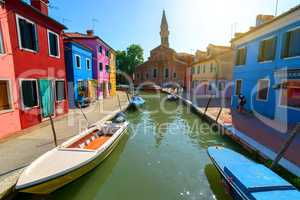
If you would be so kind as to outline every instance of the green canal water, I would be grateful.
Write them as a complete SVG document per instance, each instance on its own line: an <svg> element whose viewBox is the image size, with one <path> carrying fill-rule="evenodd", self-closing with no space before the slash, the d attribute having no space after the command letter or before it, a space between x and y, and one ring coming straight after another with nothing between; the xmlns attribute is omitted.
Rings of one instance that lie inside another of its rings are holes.
<svg viewBox="0 0 300 200"><path fill-rule="evenodd" d="M219 135L219 133L212 130L207 123L203 121L187 107L178 103L165 101L165 95L143 94L147 104L139 111L128 111L127 114L130 125L128 131L112 154L101 165L91 172L72 183L46 197L35 197L23 195L19 195L17 199L73 200L177 200L207 200L214 199L223 200L232 199L224 192L219 174L211 163L206 151L208 146L217 145L221 145L229 147L236 150L241 151L242 150L227 138Z"/></svg>

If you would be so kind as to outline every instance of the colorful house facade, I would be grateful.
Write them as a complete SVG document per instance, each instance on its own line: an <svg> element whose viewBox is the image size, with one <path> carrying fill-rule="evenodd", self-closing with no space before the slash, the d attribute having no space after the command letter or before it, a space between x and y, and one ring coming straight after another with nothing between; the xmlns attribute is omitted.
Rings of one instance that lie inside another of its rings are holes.
<svg viewBox="0 0 300 200"><path fill-rule="evenodd" d="M68 91L69 107L74 108L78 107L78 103L82 107L88 106L91 101L96 99L97 95L96 94L96 88L97 84L94 84L92 69L92 60L93 62L92 53L92 49L81 44L72 41L67 38L64 39L65 57L67 75L68 87Z"/></svg>
<svg viewBox="0 0 300 200"><path fill-rule="evenodd" d="M206 96L211 96L211 95L219 97L224 97L229 98L231 95L232 65L233 66L232 59L233 61L233 51L230 47L222 46L218 46L210 44L207 49L206 53L201 52L201 54L195 56L195 61L191 67L192 79L191 90L195 95Z"/></svg>
<svg viewBox="0 0 300 200"><path fill-rule="evenodd" d="M235 65L233 72L234 86L232 100L232 107L235 108L238 106L238 95L243 94L246 98L246 102L245 108L249 111L257 113L275 121L290 125L299 122L300 116L300 5L275 18L268 18L268 21L261 22L262 16L257 17L260 22L256 27L245 33L240 35L232 40L232 45L235 51Z"/></svg>
<svg viewBox="0 0 300 200"><path fill-rule="evenodd" d="M87 46L93 50L93 79L94 79L98 81L98 85L97 94L98 99L101 99L109 96L109 84L110 80L109 79L110 57L110 53L112 48L100 38L97 36L95 36L92 30L88 30L86 34L78 33L65 33L65 36L71 39L76 42L80 43L86 46Z"/></svg>
<svg viewBox="0 0 300 200"><path fill-rule="evenodd" d="M8 136L12 132L35 125L44 120L48 120L49 115L56 116L64 114L68 112L68 102L66 98L66 75L64 63L63 41L62 32L65 27L48 16L48 0L32 0L30 5L20 0L11 0L2 2L0 7L1 19L1 55L2 53L1 66L0 83L1 94L0 107L0 117L1 123L10 122L0 128L0 138Z"/></svg>

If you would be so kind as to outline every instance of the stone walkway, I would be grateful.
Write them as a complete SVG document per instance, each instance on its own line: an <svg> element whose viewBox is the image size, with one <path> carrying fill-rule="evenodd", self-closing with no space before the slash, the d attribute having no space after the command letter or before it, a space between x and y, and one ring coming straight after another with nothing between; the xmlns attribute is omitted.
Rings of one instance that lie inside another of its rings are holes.
<svg viewBox="0 0 300 200"><path fill-rule="evenodd" d="M17 178L21 172L23 167L29 164L38 157L49 150L54 148L53 135L51 128L50 123L46 121L37 126L31 128L17 133L12 137L0 141L0 200L1 198L1 193L10 187L12 183L16 182ZM54 120L58 143L60 144L87 128L88 124L79 109L73 109L65 116ZM115 114L120 111L120 109L117 96L113 97L110 97L92 104L87 108L82 109L85 114L86 115L90 126L100 120L105 120L111 117ZM126 93L122 92L118 92L120 99L122 110L128 107L128 101Z"/></svg>

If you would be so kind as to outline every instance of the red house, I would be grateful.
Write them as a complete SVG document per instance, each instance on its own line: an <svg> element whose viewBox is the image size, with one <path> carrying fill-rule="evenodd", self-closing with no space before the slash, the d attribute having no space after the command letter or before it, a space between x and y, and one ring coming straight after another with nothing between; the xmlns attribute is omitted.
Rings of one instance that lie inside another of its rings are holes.
<svg viewBox="0 0 300 200"><path fill-rule="evenodd" d="M0 1L0 12L1 16L0 27L0 105L0 138L7 136L15 131L29 127L48 119L49 115L56 116L64 114L68 112L68 103L66 97L66 74L64 61L63 40L62 33L66 27L48 16L48 0L31 0L31 5L19 0L7 0L5 1Z"/></svg>

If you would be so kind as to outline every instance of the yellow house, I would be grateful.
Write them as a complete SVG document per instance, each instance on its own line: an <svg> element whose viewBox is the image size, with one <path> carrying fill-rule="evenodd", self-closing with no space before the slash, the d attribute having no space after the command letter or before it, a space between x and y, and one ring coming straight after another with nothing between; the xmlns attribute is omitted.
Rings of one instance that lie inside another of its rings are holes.
<svg viewBox="0 0 300 200"><path fill-rule="evenodd" d="M112 50L110 54L110 88L111 86L110 91L110 96L115 96L116 94L116 52Z"/></svg>

